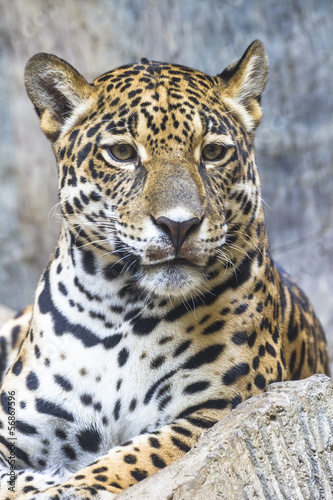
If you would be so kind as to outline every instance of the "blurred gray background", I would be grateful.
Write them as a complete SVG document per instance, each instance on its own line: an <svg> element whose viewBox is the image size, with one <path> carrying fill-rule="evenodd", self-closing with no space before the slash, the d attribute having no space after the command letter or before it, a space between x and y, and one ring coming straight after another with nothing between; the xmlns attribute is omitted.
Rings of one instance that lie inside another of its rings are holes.
<svg viewBox="0 0 333 500"><path fill-rule="evenodd" d="M50 145L39 129L38 119L24 91L23 76L25 63L34 54L42 51L56 54L68 61L89 80L114 67L145 57L184 64L214 75L239 58L250 43L257 37L264 42L270 59L270 76L263 99L263 119L256 136L257 158L262 181L268 228L273 254L298 281L311 299L326 330L333 353L333 96L333 0L98 0L0 0L0 302L17 310L31 302L38 278L52 251L59 229L56 217L49 217L50 209L57 203L56 186L56 168Z"/></svg>

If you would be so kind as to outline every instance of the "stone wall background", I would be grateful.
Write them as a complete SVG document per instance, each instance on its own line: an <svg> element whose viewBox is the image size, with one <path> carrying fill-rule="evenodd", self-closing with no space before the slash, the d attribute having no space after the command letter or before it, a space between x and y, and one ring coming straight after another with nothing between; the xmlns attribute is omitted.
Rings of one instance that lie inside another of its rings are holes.
<svg viewBox="0 0 333 500"><path fill-rule="evenodd" d="M264 116L256 137L257 159L262 180L268 228L274 256L296 277L310 297L327 332L333 354L333 101L333 41L333 2L329 0L193 0L1 0L0 8L0 302L17 310L32 301L35 286L53 248L60 227L56 217L49 216L50 209L57 203L55 162L49 144L40 131L38 120L24 90L23 77L25 63L36 52L51 52L67 60L89 80L109 69L145 56L157 60L166 60L194 67L214 75L239 58L250 43L257 37L264 42L270 59L270 76L263 99Z"/></svg>

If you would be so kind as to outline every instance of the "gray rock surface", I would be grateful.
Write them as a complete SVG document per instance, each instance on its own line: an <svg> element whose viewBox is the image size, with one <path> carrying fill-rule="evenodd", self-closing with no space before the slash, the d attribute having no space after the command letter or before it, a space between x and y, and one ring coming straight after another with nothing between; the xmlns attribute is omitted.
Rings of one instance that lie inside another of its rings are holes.
<svg viewBox="0 0 333 500"><path fill-rule="evenodd" d="M216 500L283 500L328 500L333 498L333 385L331 379L323 375L316 375L302 381L279 383L270 385L265 393L245 401L202 436L193 450L172 465L116 496L117 500Z"/></svg>

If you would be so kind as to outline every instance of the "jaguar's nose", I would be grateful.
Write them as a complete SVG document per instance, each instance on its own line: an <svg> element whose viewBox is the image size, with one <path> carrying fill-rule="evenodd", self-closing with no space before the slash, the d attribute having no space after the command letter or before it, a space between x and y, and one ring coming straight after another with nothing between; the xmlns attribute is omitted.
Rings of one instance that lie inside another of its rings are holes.
<svg viewBox="0 0 333 500"><path fill-rule="evenodd" d="M154 221L168 236L172 243L176 251L176 254L178 254L184 242L189 235L194 231L197 226L201 224L202 220L196 217L180 222L174 221L166 217L161 216Z"/></svg>

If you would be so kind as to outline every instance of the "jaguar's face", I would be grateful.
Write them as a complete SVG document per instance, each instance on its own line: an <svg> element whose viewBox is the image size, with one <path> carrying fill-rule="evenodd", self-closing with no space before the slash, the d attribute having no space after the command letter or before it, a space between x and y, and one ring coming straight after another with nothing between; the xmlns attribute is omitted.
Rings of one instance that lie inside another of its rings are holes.
<svg viewBox="0 0 333 500"><path fill-rule="evenodd" d="M76 105L69 99L70 116L57 133L51 113L46 109L41 118L42 127L53 142L59 168L59 184L62 213L72 231L76 233L84 244L89 244L107 258L111 256L116 266L132 275L144 290L163 296L182 295L187 296L202 287L213 266L226 264L229 260L226 249L234 227L253 216L254 210L239 212L240 201L244 205L251 200L256 191L259 199L258 177L255 173L252 138L249 122L261 119L254 102L250 114L239 103L233 107L230 89L220 77L212 78L192 69L143 60L138 64L117 69L98 78L90 85L79 81L81 99ZM66 77L72 80L82 78L66 67ZM59 66L65 64L57 59L51 63ZM254 173L249 175L249 165Z"/></svg>
<svg viewBox="0 0 333 500"><path fill-rule="evenodd" d="M209 264L217 260L225 242L227 230L225 206L227 186L232 179L236 180L240 173L232 174L238 159L235 133L228 126L230 121L221 107L215 115L210 112L206 88L200 91L200 105L194 107L186 94L182 99L173 97L174 86L164 79L161 84L140 94L140 102L133 106L129 106L126 98L119 96L116 105L111 106L115 93L106 91L107 84L103 85L103 105L101 117L89 119L89 113L85 126L79 125L64 138L69 150L75 130L78 130L71 160L59 160L60 172L64 172L63 164L68 166L66 177L62 176L61 198L64 212L70 222L79 223L82 230L88 233L91 240L101 242L111 252L115 252L120 263L126 263L142 287L159 294L184 294L201 286L209 269ZM74 186L69 173L72 165L82 175ZM77 169L77 159L83 158L89 148L89 153ZM97 130L92 137L90 130ZM215 89L211 83L211 93ZM90 200L85 204L85 196Z"/></svg>

